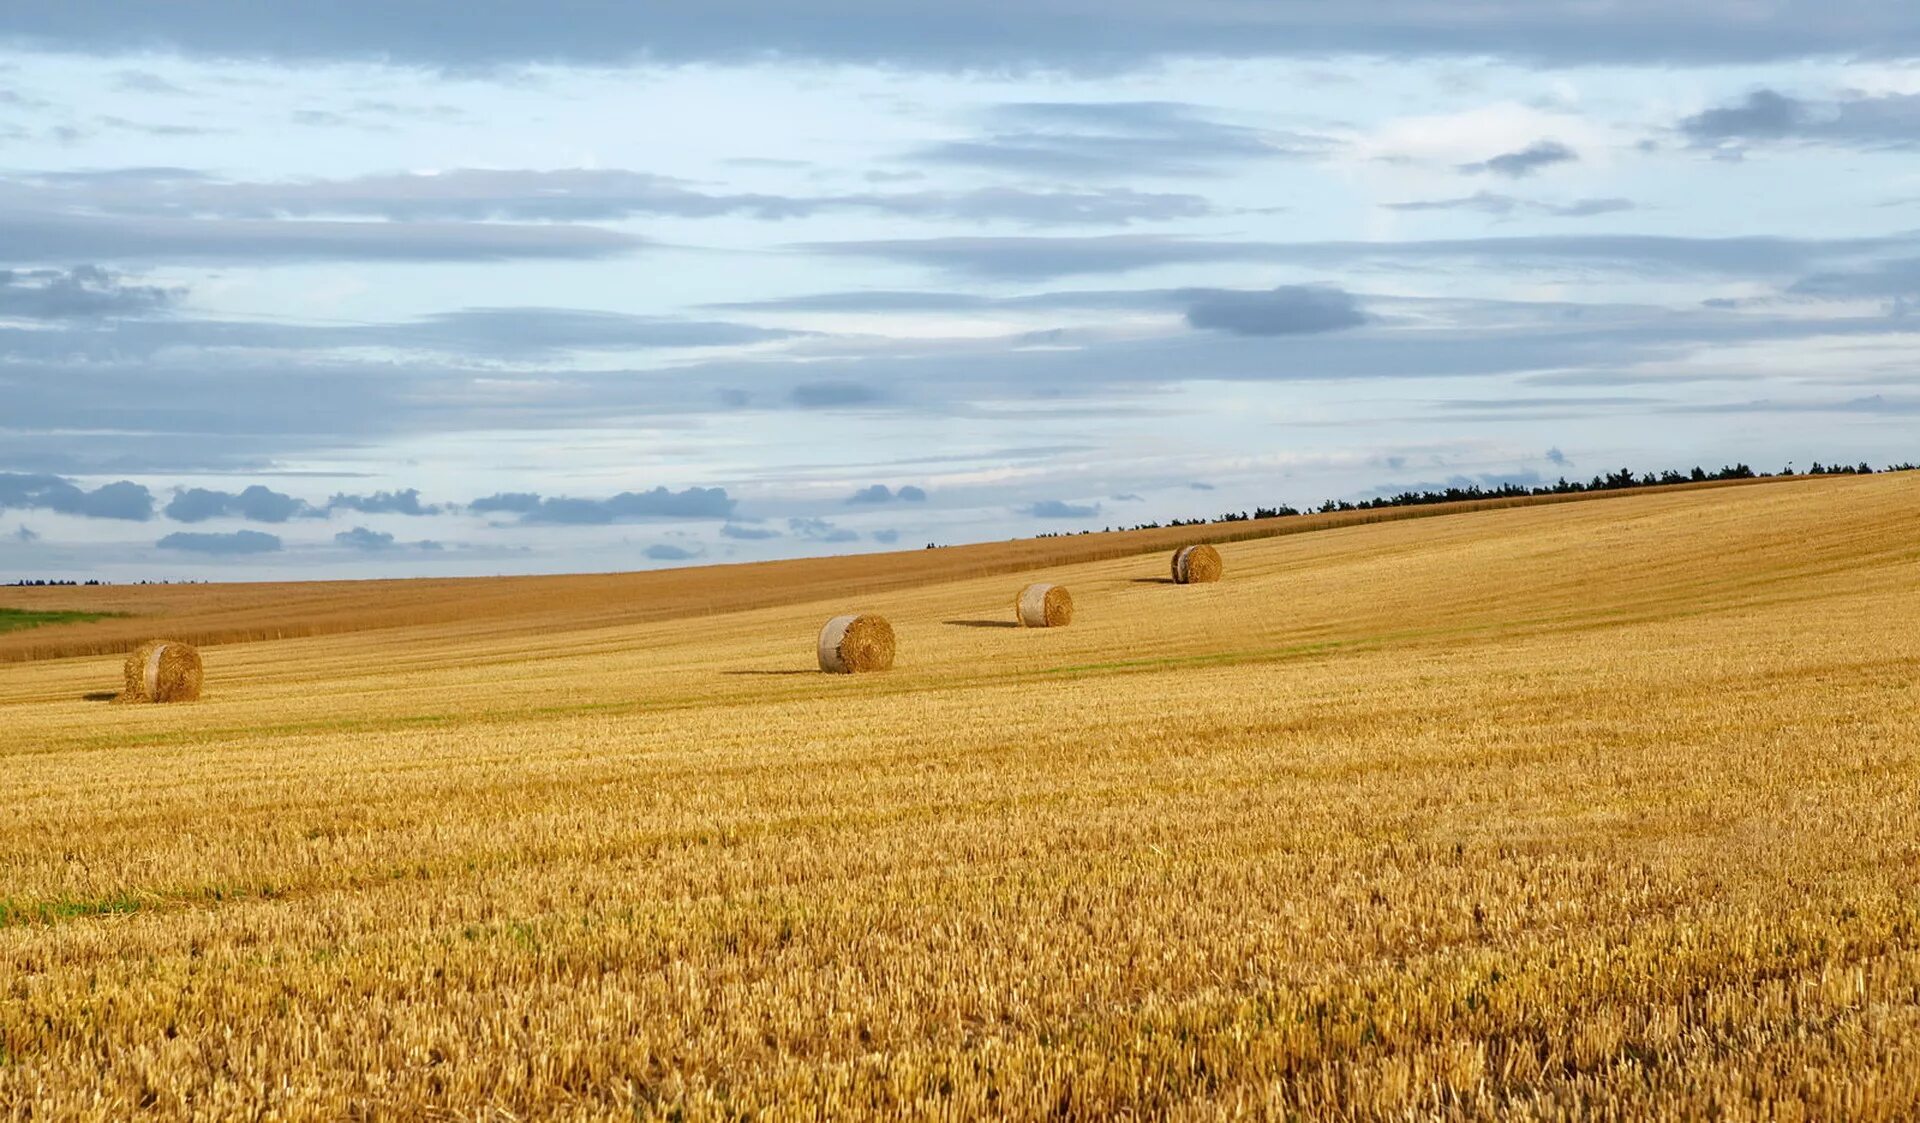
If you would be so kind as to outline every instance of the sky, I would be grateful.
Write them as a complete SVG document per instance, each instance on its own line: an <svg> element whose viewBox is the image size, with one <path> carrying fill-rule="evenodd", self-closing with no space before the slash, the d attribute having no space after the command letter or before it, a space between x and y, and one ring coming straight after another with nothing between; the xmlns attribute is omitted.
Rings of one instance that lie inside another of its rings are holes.
<svg viewBox="0 0 1920 1123"><path fill-rule="evenodd" d="M1889 0L1594 0L1590 3L1275 0L721 1L655 7L577 0L296 4L66 0L0 9L0 578L276 579L624 570L1006 539L1474 482L1535 484L1617 470L1920 460L1920 6Z"/></svg>

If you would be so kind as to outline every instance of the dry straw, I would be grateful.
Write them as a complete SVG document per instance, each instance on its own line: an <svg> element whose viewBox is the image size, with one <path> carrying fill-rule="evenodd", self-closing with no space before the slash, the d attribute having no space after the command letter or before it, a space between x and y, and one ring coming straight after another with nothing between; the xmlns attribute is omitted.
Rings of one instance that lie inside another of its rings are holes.
<svg viewBox="0 0 1920 1123"><path fill-rule="evenodd" d="M852 673L888 670L893 665L895 654L895 637L890 624L880 616L868 614L852 615L836 616L828 621L820 634L818 646L819 662L822 670L831 673Z"/></svg>
<svg viewBox="0 0 1920 1123"><path fill-rule="evenodd" d="M200 653L192 646L174 641L150 640L136 647L128 656L123 668L124 688L116 700L127 703L165 703L197 700L202 692L203 668Z"/></svg>
<svg viewBox="0 0 1920 1123"><path fill-rule="evenodd" d="M1184 547L1175 552L1172 559L1172 578L1177 584L1208 583L1219 581L1223 572L1223 565L1220 555L1212 546L1202 544Z"/></svg>
<svg viewBox="0 0 1920 1123"><path fill-rule="evenodd" d="M1068 590L1061 586L1036 582L1022 590L1016 601L1016 616L1020 625L1031 628L1065 626L1071 623L1073 615L1073 602Z"/></svg>

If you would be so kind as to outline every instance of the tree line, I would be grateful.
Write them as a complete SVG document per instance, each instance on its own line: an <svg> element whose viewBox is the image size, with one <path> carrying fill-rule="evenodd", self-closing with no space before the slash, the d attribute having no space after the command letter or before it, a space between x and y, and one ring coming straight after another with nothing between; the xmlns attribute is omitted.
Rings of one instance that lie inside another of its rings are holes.
<svg viewBox="0 0 1920 1123"><path fill-rule="evenodd" d="M1679 484L1803 475L1859 475L1920 470L1920 465L1904 462L1876 470L1864 461L1857 464L1824 464L1816 460L1807 470L1796 470L1791 463L1777 473L1757 471L1743 462L1711 471L1696 466L1685 472L1673 470L1637 473L1627 467L1583 481L1560 478L1552 484L1535 486L1507 483L1491 486L1470 483L1437 489L1410 490L1360 501L1328 500L1307 512L1286 504L1206 517L1140 523L1126 527L1106 527L1108 531L1206 525L1302 515L1308 513L1323 514L1482 500L1614 491Z"/></svg>

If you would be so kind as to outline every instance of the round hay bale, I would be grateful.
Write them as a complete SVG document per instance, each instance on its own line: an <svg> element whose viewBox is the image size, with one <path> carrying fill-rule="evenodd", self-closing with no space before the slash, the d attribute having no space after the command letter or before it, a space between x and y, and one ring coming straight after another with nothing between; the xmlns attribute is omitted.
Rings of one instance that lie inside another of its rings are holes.
<svg viewBox="0 0 1920 1123"><path fill-rule="evenodd" d="M203 684L203 664L199 652L193 646L175 641L151 640L136 647L128 656L123 669L124 689L116 700L125 703L166 703L198 700Z"/></svg>
<svg viewBox="0 0 1920 1123"><path fill-rule="evenodd" d="M1065 626L1071 623L1073 615L1073 602L1068 590L1061 586L1036 582L1022 590L1016 601L1016 616L1020 626L1032 628Z"/></svg>
<svg viewBox="0 0 1920 1123"><path fill-rule="evenodd" d="M893 664L895 655L895 637L890 624L881 616L869 614L850 614L831 618L823 628L817 645L821 670L831 673L854 673L889 670Z"/></svg>
<svg viewBox="0 0 1920 1123"><path fill-rule="evenodd" d="M1172 557L1172 579L1179 584L1204 583L1218 582L1223 574L1223 565L1219 552L1209 545L1201 544L1180 548Z"/></svg>

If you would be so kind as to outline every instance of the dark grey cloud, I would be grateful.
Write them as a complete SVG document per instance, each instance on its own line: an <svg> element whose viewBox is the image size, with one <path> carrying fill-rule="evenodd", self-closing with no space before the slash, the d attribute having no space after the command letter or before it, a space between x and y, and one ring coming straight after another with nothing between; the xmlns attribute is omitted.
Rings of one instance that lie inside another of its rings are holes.
<svg viewBox="0 0 1920 1123"><path fill-rule="evenodd" d="M869 536L873 541L883 544L892 544L897 543L901 535L897 529L888 528L871 532Z"/></svg>
<svg viewBox="0 0 1920 1123"><path fill-rule="evenodd" d="M123 480L88 490L67 479L53 475L0 472L0 509L26 510L37 509L84 517L142 521L150 520L154 513L154 500L150 491L142 485Z"/></svg>
<svg viewBox="0 0 1920 1123"><path fill-rule="evenodd" d="M1562 450L1557 447L1551 447L1545 452L1546 459L1551 463L1560 467L1571 467L1571 462Z"/></svg>
<svg viewBox="0 0 1920 1123"><path fill-rule="evenodd" d="M1219 290L1196 299L1185 315L1191 327L1252 336L1282 336L1334 331L1366 324L1368 318L1352 294L1332 286L1282 286L1267 292Z"/></svg>
<svg viewBox="0 0 1920 1123"><path fill-rule="evenodd" d="M821 381L802 383L792 388L789 394L790 401L801 408L812 409L843 408L877 403L884 397L877 389L861 383L848 381Z"/></svg>
<svg viewBox="0 0 1920 1123"><path fill-rule="evenodd" d="M337 544L361 551L374 552L394 549L396 543L395 534L377 531L361 526L357 526L349 530L334 534L334 540Z"/></svg>
<svg viewBox="0 0 1920 1123"><path fill-rule="evenodd" d="M825 213L862 212L905 218L1016 222L1033 225L1120 225L1207 215L1213 208L1201 197L1121 188L1035 189L1001 186L973 189L797 195L708 192L678 178L618 169L503 170L470 169L277 182L230 181L179 168L132 168L95 172L24 174L0 178L0 204L34 210L79 211L130 218L249 222L373 218L408 224L459 222L584 222L650 216L693 218L743 216L766 220L803 218Z"/></svg>
<svg viewBox="0 0 1920 1123"><path fill-rule="evenodd" d="M237 493L198 488L178 489L162 513L174 521L193 523L221 517L235 517L255 522L282 523L294 517L316 513L305 501L260 485L251 485Z"/></svg>
<svg viewBox="0 0 1920 1123"><path fill-rule="evenodd" d="M911 160L930 164L967 166L1025 175L1136 178L1143 175L1193 176L1220 173L1235 165L1253 161L1324 154L1335 146L1327 138L1260 130L1210 119L1202 107L1170 102L1115 102L1093 103L1033 102L1001 105L990 113L988 135L928 145L909 154Z"/></svg>
<svg viewBox="0 0 1920 1123"><path fill-rule="evenodd" d="M24 544L30 544L40 539L41 535L22 523L10 536L15 540Z"/></svg>
<svg viewBox="0 0 1920 1123"><path fill-rule="evenodd" d="M1406 212L1468 210L1506 218L1516 214L1535 214L1551 217L1582 218L1622 212L1637 209L1632 200L1614 197L1577 199L1566 203L1553 203L1526 199L1494 192L1480 191L1470 196L1435 200L1419 200L1382 204L1388 209Z"/></svg>
<svg viewBox="0 0 1920 1123"><path fill-rule="evenodd" d="M649 244L637 236L590 226L548 224L298 221L179 218L167 216L129 216L0 209L0 248L14 261L55 264L81 260L124 262L187 261L278 263L329 260L482 262L527 259L594 259L629 254Z"/></svg>
<svg viewBox="0 0 1920 1123"><path fill-rule="evenodd" d="M911 485L905 485L895 490L883 484L875 484L857 491L845 501L852 505L864 505L885 504L897 501L908 502L924 502L927 496L924 489Z"/></svg>
<svg viewBox="0 0 1920 1123"><path fill-rule="evenodd" d="M1920 247L1920 235L1906 233L1876 237L1814 239L1768 236L1709 238L1628 234L1551 235L1375 242L1341 241L1287 243L1190 239L1152 235L1113 235L1082 237L959 237L808 243L800 249L825 255L868 258L927 267L962 276L1004 280L1034 280L1074 275L1117 274L1164 266L1234 262L1264 262L1316 267L1332 267L1413 262L1495 265L1505 268L1585 266L1648 273L1681 273L1768 278L1797 275L1826 260L1880 256Z"/></svg>
<svg viewBox="0 0 1920 1123"><path fill-rule="evenodd" d="M745 525L730 522L722 526L719 531L722 536L733 539L747 541L757 541L781 537L780 532L771 528Z"/></svg>
<svg viewBox="0 0 1920 1123"><path fill-rule="evenodd" d="M1802 99L1768 88L1755 89L1739 102L1710 109L1680 120L1678 130L1697 146L1734 148L1763 143L1798 142L1877 149L1910 149L1920 145L1920 94L1851 94L1828 100Z"/></svg>
<svg viewBox="0 0 1920 1123"><path fill-rule="evenodd" d="M1546 167L1578 161L1578 154L1565 144L1551 140L1541 140L1523 149L1498 155L1483 161L1459 165L1459 170L1470 174L1489 173L1516 179L1526 177Z"/></svg>
<svg viewBox="0 0 1920 1123"><path fill-rule="evenodd" d="M658 486L647 492L625 492L606 498L543 497L530 493L504 493L473 501L467 509L482 513L495 512L516 513L524 524L605 525L621 522L657 519L724 519L732 516L736 503L723 488L693 487L677 492Z"/></svg>
<svg viewBox="0 0 1920 1123"><path fill-rule="evenodd" d="M855 531L838 526L826 520L812 517L796 517L787 519L790 532L796 536L807 540L831 543L839 543L857 541L860 535Z"/></svg>
<svg viewBox="0 0 1920 1123"><path fill-rule="evenodd" d="M110 316L137 316L165 310L183 293L180 289L126 283L118 274L95 265L81 265L63 269L19 270L0 269L0 318L14 317L39 320L87 319ZM0 254L12 248L0 244Z"/></svg>
<svg viewBox="0 0 1920 1123"><path fill-rule="evenodd" d="M319 5L260 4L252 0L201 0L187 8L137 0L63 0L59 3L9 5L0 19L0 36L28 46L113 55L156 50L251 59L389 61L462 69L540 62L603 64L815 60L1002 72L1031 68L1114 69L1177 56L1244 58L1287 56L1315 59L1342 53L1394 56L1502 56L1546 64L1646 64L1747 62L1816 56L1920 57L1920 18L1909 5L1878 0L1778 0L1760 7L1746 0L1700 0L1683 5L1641 0L1576 5L1500 0L1465 5L1399 0L1354 4L1222 0L1204 5L1118 0L1092 8L1077 0L1030 0L1014 15L995 0L907 3L896 0L845 0L827 11L770 0L713 0L697 5L623 5L594 0L506 0L477 7L461 0L421 0L402 6L355 0Z"/></svg>
<svg viewBox="0 0 1920 1123"><path fill-rule="evenodd" d="M492 513L496 512L522 514L526 514L538 509L541 503L541 496L535 493L497 493L494 495L477 499L467 505L469 510L476 513Z"/></svg>
<svg viewBox="0 0 1920 1123"><path fill-rule="evenodd" d="M652 560L675 561L689 560L700 556L700 551L666 543L657 543L648 546L644 551L645 556Z"/></svg>
<svg viewBox="0 0 1920 1123"><path fill-rule="evenodd" d="M1022 508L1022 513L1038 518L1076 519L1093 517L1099 514L1100 508L1098 504L1078 505L1059 500L1042 500Z"/></svg>
<svg viewBox="0 0 1920 1123"><path fill-rule="evenodd" d="M1191 490L1202 491L1212 491L1216 490L1215 486L1209 483L1201 482L1191 482L1188 486Z"/></svg>
<svg viewBox="0 0 1920 1123"><path fill-rule="evenodd" d="M282 549L282 541L278 536L250 530L241 530L230 533L205 533L175 532L160 539L156 544L159 548L221 556L240 556L276 552Z"/></svg>
<svg viewBox="0 0 1920 1123"><path fill-rule="evenodd" d="M371 514L388 513L420 517L440 514L443 510L442 506L422 504L418 490L414 488L392 491L381 491L366 495L337 494L328 499L327 510L342 509Z"/></svg>

